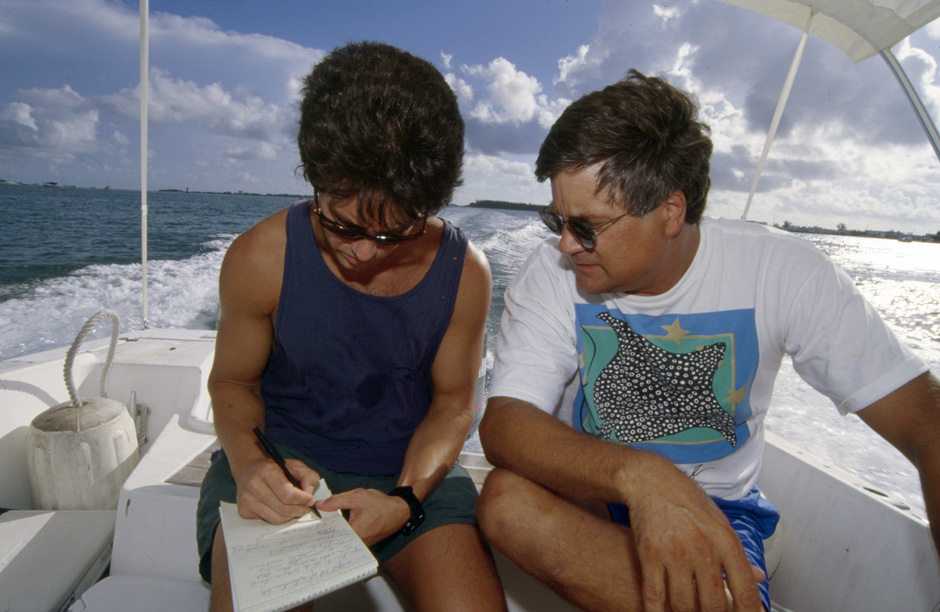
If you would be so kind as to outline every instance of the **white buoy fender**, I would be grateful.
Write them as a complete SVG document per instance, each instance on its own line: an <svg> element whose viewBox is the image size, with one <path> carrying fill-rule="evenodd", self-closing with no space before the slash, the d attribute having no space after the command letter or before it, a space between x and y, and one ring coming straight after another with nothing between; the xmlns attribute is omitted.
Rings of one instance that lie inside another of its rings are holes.
<svg viewBox="0 0 940 612"><path fill-rule="evenodd" d="M67 402L53 407L40 414L32 421L27 434L27 468L32 491L33 507L37 509L99 510L116 508L120 488L139 461L139 454L135 424L124 404L111 398L84 398L80 409Z"/></svg>

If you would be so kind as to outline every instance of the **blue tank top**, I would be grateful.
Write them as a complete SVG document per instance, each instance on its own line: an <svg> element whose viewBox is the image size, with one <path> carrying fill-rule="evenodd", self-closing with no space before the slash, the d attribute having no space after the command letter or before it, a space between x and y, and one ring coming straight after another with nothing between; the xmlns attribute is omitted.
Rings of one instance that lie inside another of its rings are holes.
<svg viewBox="0 0 940 612"><path fill-rule="evenodd" d="M327 266L318 247L309 214L310 201L300 201L289 208L286 224L287 240L283 279L274 329L275 346L262 376L261 391L266 408L266 435L273 441L290 445L331 470L369 475L400 473L407 445L429 408L432 394L431 367L452 315L468 241L459 230L445 221L442 240L434 261L421 281L408 292L392 297L373 296L356 290L339 280Z"/></svg>

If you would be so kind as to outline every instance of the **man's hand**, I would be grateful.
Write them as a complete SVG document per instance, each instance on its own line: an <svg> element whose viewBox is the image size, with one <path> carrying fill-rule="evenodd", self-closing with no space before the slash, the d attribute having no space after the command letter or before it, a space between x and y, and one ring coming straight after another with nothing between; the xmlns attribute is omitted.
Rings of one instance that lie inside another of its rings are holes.
<svg viewBox="0 0 940 612"><path fill-rule="evenodd" d="M370 546L381 541L399 531L411 515L410 507L402 498L388 495L378 490L358 488L334 495L328 499L317 503L316 507L322 511L349 510L349 524L365 543Z"/></svg>
<svg viewBox="0 0 940 612"><path fill-rule="evenodd" d="M320 477L318 473L298 460L287 459L286 464L289 470L301 485L300 489L293 486L287 479L279 466L269 458L265 457L254 461L244 466L236 478L238 511L241 517L251 519L262 519L273 524L280 524L305 514L314 504L315 500L312 493Z"/></svg>
<svg viewBox="0 0 940 612"><path fill-rule="evenodd" d="M757 612L763 609L757 584L764 580L764 573L747 561L739 538L724 515L700 487L676 470L674 474L659 478L659 483L630 505L630 517L641 567L644 611L666 611L667 601L673 610L715 610L730 609L736 612Z"/></svg>

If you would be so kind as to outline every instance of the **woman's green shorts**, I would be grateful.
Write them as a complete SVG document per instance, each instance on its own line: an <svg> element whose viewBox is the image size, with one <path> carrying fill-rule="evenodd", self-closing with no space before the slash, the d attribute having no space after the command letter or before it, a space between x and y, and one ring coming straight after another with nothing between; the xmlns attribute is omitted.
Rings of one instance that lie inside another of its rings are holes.
<svg viewBox="0 0 940 612"><path fill-rule="evenodd" d="M455 465L446 477L424 502L425 520L411 535L405 536L398 533L370 547L380 564L388 560L415 538L437 527L454 523L477 524L474 510L477 494L475 486L466 470L459 465ZM211 563L212 547L216 528L220 522L219 505L221 501L236 503L236 487L227 459L221 450L213 455L211 465L203 481L197 511L197 544L200 561L199 570L203 579L211 583ZM323 468L318 463L286 446L277 445L284 457L298 459L317 471L326 481L332 493L339 493L361 487L389 491L396 486L398 475L365 476L356 474L334 472Z"/></svg>

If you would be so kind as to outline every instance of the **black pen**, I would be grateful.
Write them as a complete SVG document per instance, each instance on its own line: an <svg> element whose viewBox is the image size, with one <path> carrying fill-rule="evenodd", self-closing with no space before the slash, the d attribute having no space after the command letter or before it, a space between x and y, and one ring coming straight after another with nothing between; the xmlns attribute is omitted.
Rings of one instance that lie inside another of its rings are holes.
<svg viewBox="0 0 940 612"><path fill-rule="evenodd" d="M285 460L277 449L265 436L258 427L254 427L253 431L267 454L279 465L286 477L293 486L302 490L301 484L292 474L287 468ZM322 518L319 512L315 507L311 506L310 509L316 516Z"/></svg>

